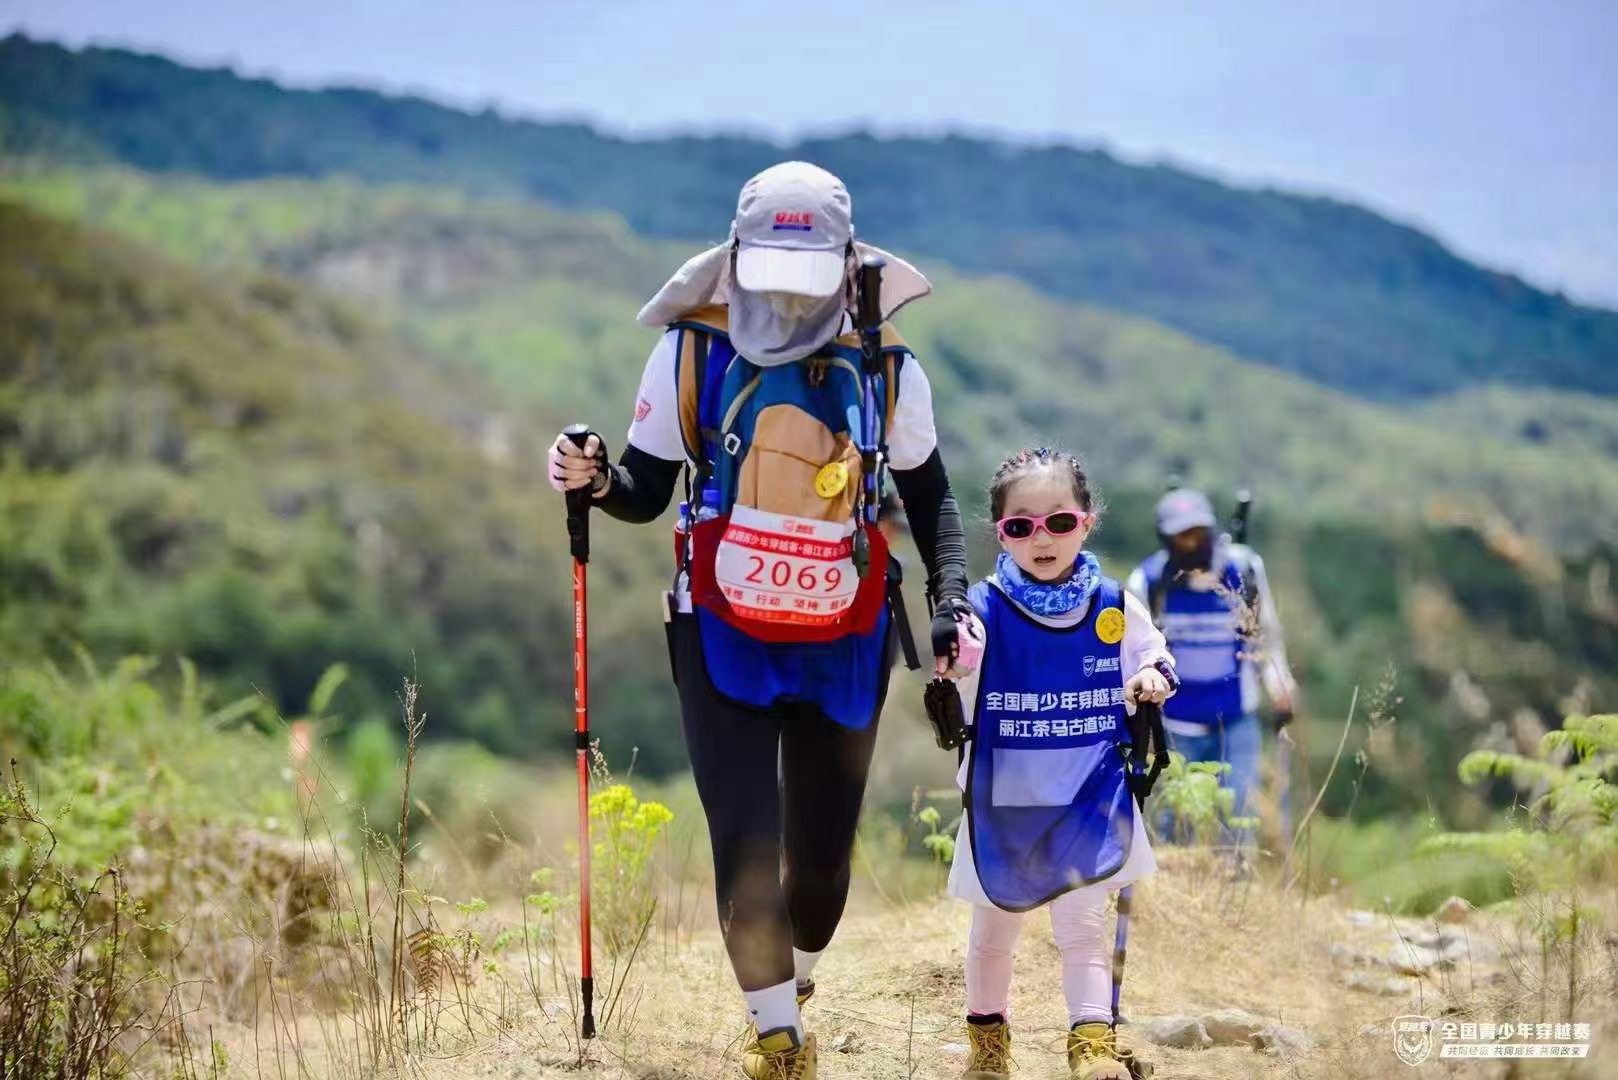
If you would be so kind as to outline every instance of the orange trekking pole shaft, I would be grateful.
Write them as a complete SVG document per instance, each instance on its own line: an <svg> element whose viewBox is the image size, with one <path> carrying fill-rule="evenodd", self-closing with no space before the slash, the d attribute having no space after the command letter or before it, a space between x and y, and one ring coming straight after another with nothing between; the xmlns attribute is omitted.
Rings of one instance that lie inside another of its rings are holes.
<svg viewBox="0 0 1618 1080"><path fill-rule="evenodd" d="M588 515L590 504L589 488L567 491L567 526L573 563L574 688L576 757L578 776L578 824L579 832L582 1037L586 1039L594 1037L592 953L591 949L590 884L589 763L590 735L588 717L587 565L589 557ZM585 448L590 433L587 425L575 424L564 429L564 433L581 451Z"/></svg>

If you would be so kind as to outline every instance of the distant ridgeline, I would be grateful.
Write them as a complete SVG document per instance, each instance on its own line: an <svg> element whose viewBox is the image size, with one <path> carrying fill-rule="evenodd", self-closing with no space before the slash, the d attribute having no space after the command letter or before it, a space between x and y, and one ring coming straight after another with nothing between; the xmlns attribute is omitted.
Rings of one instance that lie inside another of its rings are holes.
<svg viewBox="0 0 1618 1080"><path fill-rule="evenodd" d="M274 84L119 50L71 50L15 36L0 42L0 151L119 162L146 170L191 173L223 179L344 175L370 181L450 185L476 194L536 198L565 208L610 209L646 236L711 237L730 219L736 188L750 173L786 155L811 159L842 175L855 195L861 232L887 245L948 262L963 270L1014 275L1055 296L1081 299L1145 315L1244 356L1371 399L1417 399L1489 382L1618 395L1618 314L1582 306L1466 262L1421 232L1341 201L1233 188L1172 167L1127 165L1098 150L1018 146L972 138L879 138L857 133L784 147L736 136L618 139L581 124L525 122L361 90L289 91Z"/></svg>

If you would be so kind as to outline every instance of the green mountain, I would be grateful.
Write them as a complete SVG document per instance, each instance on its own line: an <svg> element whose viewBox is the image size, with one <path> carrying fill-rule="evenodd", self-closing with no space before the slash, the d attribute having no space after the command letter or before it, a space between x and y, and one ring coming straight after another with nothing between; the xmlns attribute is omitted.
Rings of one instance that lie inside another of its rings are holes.
<svg viewBox="0 0 1618 1080"><path fill-rule="evenodd" d="M69 659L76 645L104 658L137 653L188 656L232 693L259 692L288 715L297 715L328 664L348 664L346 715L390 717L402 678L419 678L436 733L473 737L505 753L532 755L567 744L571 725L569 612L555 583L568 576L564 531L552 493L534 485L537 431L551 430L553 417L514 408L482 383L402 344L346 306L273 274L192 270L144 248L0 201L0 663ZM616 715L608 746L623 760L643 732L667 719L645 709L661 692L664 675L635 659L663 648L656 624L623 627L604 610L600 626L621 649L598 657L599 700ZM598 541L605 566L633 565L627 537L610 533ZM678 744L647 739L647 765L672 768ZM0 725L15 724L27 702L0 700Z"/></svg>
<svg viewBox="0 0 1618 1080"><path fill-rule="evenodd" d="M538 444L565 419L588 418L618 447L651 333L632 326L633 311L688 249L637 237L619 221L429 190L290 180L230 184L81 169L0 177L0 198L29 206L8 211L0 284L0 459L9 463L0 499L0 608L7 655L60 655L72 640L109 655L125 649L197 655L209 675L264 689L291 710L328 662L353 663L376 710L399 673L418 665L438 730L528 755L558 747L568 728L567 583L556 499L539 478ZM1055 301L1018 282L944 274L936 296L907 310L899 321L930 371L947 458L966 506L979 571L989 562L982 483L998 455L1035 437L1053 437L1086 453L1109 504L1097 546L1117 574L1152 547L1149 506L1165 469L1177 468L1219 492L1245 477L1259 488L1258 538L1272 567L1310 714L1336 720L1357 686L1383 710L1375 767L1355 796L1366 810L1436 803L1454 814L1477 810L1450 783L1458 755L1524 710L1542 717L1618 695L1618 611L1611 584L1618 509L1618 404L1598 398L1448 400L1420 414L1364 402L1246 362L1142 319ZM666 533L601 522L591 580L596 707L612 760L659 772L682 760L654 602L668 571ZM100 400L177 421L184 438L113 441L131 423L82 406ZM131 518L185 521L186 544L155 560ZM916 685L900 679L889 723L916 723ZM40 453L78 425L103 433L71 452ZM1533 427L1539 415L1583 418L1565 439ZM274 389L275 408L238 402L237 382ZM1310 750L1318 776L1336 742L1321 733ZM109 536L87 561L76 536ZM1479 416L1500 424L1499 434L1477 435ZM244 408L257 426L224 423ZM192 410L192 384L212 387ZM60 287L22 288L42 274ZM144 358L131 372L107 359Z"/></svg>
<svg viewBox="0 0 1618 1080"><path fill-rule="evenodd" d="M621 139L579 124L533 123L354 89L302 91L120 50L72 50L15 36L0 42L0 153L128 164L144 170L228 179L348 176L371 182L446 185L472 194L539 199L563 208L613 210L640 234L669 237L715 236L729 219L735 190L745 176L782 157L808 157L843 175L856 197L862 232L876 240L978 274L1015 276L1048 294L1138 313L1249 358L1363 397L1391 401L1425 398L1487 383L1618 395L1618 314L1579 305L1462 260L1429 236L1340 201L1229 187L1175 168L1124 165L1100 150L1020 146L962 137L880 139L861 133L782 146L740 137Z"/></svg>
<svg viewBox="0 0 1618 1080"><path fill-rule="evenodd" d="M1618 533L1618 403L1599 397L1483 391L1435 402L1419 413L1373 404L1247 362L1148 321L1053 300L1014 280L966 278L947 271L936 274L937 295L906 310L901 323L930 373L947 457L964 479L985 475L1008 449L1034 438L1064 443L1084 452L1105 486L1151 489L1176 472L1220 489L1247 482L1292 519L1414 520L1429 514L1480 521L1497 517L1554 549L1581 550ZM200 266L271 269L362 304L417 345L555 416L593 419L618 446L652 335L632 322L638 306L690 252L687 246L643 240L609 217L580 217L529 204L494 203L436 190L287 180L231 184L158 178L117 170L49 171L0 175L0 191L60 216L110 228Z"/></svg>

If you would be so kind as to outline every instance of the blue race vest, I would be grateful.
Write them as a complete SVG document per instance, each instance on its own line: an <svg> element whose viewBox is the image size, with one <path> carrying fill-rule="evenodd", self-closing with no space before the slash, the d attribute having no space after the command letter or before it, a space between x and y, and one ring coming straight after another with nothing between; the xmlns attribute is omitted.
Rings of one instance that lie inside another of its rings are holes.
<svg viewBox="0 0 1618 1080"><path fill-rule="evenodd" d="M825 643L772 643L757 640L707 610L697 609L704 660L712 686L724 696L761 709L783 701L803 701L817 706L831 721L856 731L870 726L890 668L886 640L890 615L884 605L875 629L866 635L853 634Z"/></svg>
<svg viewBox="0 0 1618 1080"><path fill-rule="evenodd" d="M751 448L756 420L763 409L791 405L818 419L832 431L845 430L860 406L856 371L860 361L857 338L838 338L828 350L837 363L813 381L802 363L759 369L739 357L726 333L725 312L709 308L673 325L682 331L682 346L677 350L676 381L681 397L682 431L688 454L714 466L708 483L718 488L718 511L729 514L737 500L743 461ZM816 641L767 641L700 604L694 605L709 679L722 696L762 709L785 701L811 703L838 725L859 730L870 725L885 688L889 669L888 636L890 614L884 599L869 630ZM884 328L884 352L894 361L876 378L877 430L885 431L897 389L889 381L910 351L890 328ZM698 332L707 335L704 363L689 365L684 336Z"/></svg>
<svg viewBox="0 0 1618 1080"><path fill-rule="evenodd" d="M1213 726L1237 720L1243 715L1242 668L1246 646L1237 613L1245 586L1235 559L1225 558L1221 573L1222 589L1198 591L1170 582L1159 583L1168 570L1166 553L1159 551L1142 565L1149 591L1162 588L1161 625L1181 686L1165 707L1165 718Z"/></svg>
<svg viewBox="0 0 1618 1080"><path fill-rule="evenodd" d="M1070 628L1047 628L1021 611L991 582L978 582L969 595L985 626L987 643L981 670L966 791L967 818L972 857L985 895L1004 911L1027 911L1075 888L1110 877L1125 864L1133 836L1135 806L1127 785L1123 744L1128 741L1121 653L1123 602L1120 584L1104 577L1084 621ZM1099 617L1107 638L1096 632Z"/></svg>

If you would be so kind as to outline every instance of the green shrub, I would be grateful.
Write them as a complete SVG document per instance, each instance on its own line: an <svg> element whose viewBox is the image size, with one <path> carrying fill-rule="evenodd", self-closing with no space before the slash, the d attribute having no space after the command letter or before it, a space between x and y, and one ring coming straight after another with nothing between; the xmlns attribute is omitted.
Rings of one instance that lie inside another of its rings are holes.
<svg viewBox="0 0 1618 1080"><path fill-rule="evenodd" d="M156 929L145 923L145 906L130 893L117 866L103 862L97 872L83 874L88 852L62 845L57 831L64 823L43 817L14 773L0 791L0 978L0 1076L77 1078L121 1076L129 1066L120 1039L137 1024L152 1025L164 1008L164 998L155 992L158 979L139 948L137 933ZM127 827L127 805L112 816L124 819L96 834L104 838Z"/></svg>
<svg viewBox="0 0 1618 1080"><path fill-rule="evenodd" d="M641 802L628 784L615 783L589 797L589 814L592 826L592 907L596 927L610 955L617 957L631 953L642 942L657 908L657 891L651 864L657 841L673 818L673 812L659 802Z"/></svg>
<svg viewBox="0 0 1618 1080"><path fill-rule="evenodd" d="M1618 786L1612 779L1618 771L1618 714L1567 717L1562 728L1545 733L1534 756L1478 750L1464 757L1458 773L1470 785L1496 776L1509 779L1528 796L1524 813L1504 831L1441 834L1424 843L1424 850L1465 853L1493 861L1510 872L1520 901L1519 912L1534 928L1541 945L1541 986L1548 982L1553 961L1566 966L1567 1010L1571 1016L1581 994L1579 959L1586 940L1597 938L1605 915L1602 907L1586 902L1592 894L1608 894L1618 880Z"/></svg>
<svg viewBox="0 0 1618 1080"><path fill-rule="evenodd" d="M1210 845L1220 841L1221 829L1232 830L1256 828L1257 818L1234 816L1235 792L1221 784L1221 778L1231 767L1227 762L1188 762L1182 754L1171 750L1169 762L1160 776L1154 790L1152 802L1154 814L1167 812L1173 820L1172 835L1176 841Z"/></svg>

